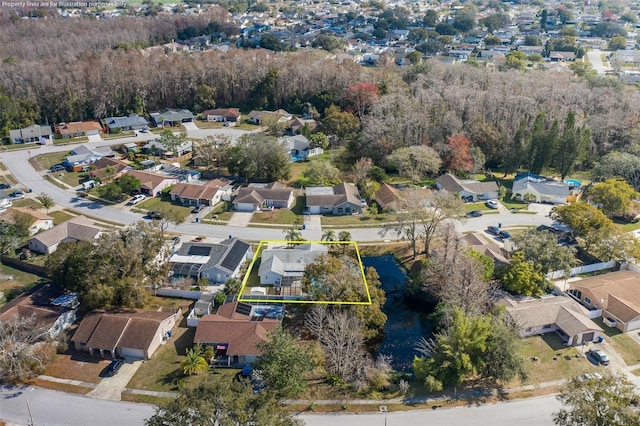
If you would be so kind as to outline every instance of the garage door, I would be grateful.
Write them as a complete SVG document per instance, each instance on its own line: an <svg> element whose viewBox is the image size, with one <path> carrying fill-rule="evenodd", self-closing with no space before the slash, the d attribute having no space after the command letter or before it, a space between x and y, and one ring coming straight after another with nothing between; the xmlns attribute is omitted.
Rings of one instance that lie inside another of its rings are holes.
<svg viewBox="0 0 640 426"><path fill-rule="evenodd" d="M635 319L637 320L631 321L627 324L627 330L625 331L631 331L640 329L640 319Z"/></svg>
<svg viewBox="0 0 640 426"><path fill-rule="evenodd" d="M583 334L582 341L583 342L592 342L594 337L594 332L591 332Z"/></svg>
<svg viewBox="0 0 640 426"><path fill-rule="evenodd" d="M127 348L119 348L118 351L120 356L123 357L135 358L144 359L145 357L144 351L139 349Z"/></svg>

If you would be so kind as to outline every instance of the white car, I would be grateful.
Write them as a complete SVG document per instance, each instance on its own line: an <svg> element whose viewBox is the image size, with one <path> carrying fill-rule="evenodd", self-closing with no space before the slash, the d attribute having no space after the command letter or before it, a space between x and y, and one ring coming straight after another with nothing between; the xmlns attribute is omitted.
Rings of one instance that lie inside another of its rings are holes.
<svg viewBox="0 0 640 426"><path fill-rule="evenodd" d="M137 194L139 195L135 195L130 201L129 204L131 205L135 205L145 200L146 198L146 196L141 194Z"/></svg>
<svg viewBox="0 0 640 426"><path fill-rule="evenodd" d="M496 200L487 200L485 203L487 207L494 209L497 209L498 207L498 201Z"/></svg>

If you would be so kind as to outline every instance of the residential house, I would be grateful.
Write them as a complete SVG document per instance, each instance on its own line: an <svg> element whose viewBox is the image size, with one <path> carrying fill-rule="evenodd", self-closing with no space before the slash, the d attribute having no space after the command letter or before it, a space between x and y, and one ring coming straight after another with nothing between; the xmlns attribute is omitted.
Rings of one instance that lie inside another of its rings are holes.
<svg viewBox="0 0 640 426"><path fill-rule="evenodd" d="M313 148L311 147L308 139L302 135L296 135L294 136L287 136L280 139L280 142L284 144L289 153L291 162L296 162L306 160L309 158L323 153L323 149L319 147Z"/></svg>
<svg viewBox="0 0 640 426"><path fill-rule="evenodd" d="M314 262L317 257L323 254L328 254L328 246L321 244L299 244L292 248L283 247L277 248L263 249L261 256L261 260L258 273L261 285L273 285L277 287L289 287L302 280L306 266Z"/></svg>
<svg viewBox="0 0 640 426"><path fill-rule="evenodd" d="M139 180L141 184L141 192L147 195L154 197L160 194L165 189L178 183L178 179L175 177L144 171L136 170L128 170L126 173Z"/></svg>
<svg viewBox="0 0 640 426"><path fill-rule="evenodd" d="M341 215L362 214L362 206L359 191L355 185L350 183L341 183L331 187L310 187L306 189L306 208L309 213L314 214L326 214Z"/></svg>
<svg viewBox="0 0 640 426"><path fill-rule="evenodd" d="M82 169L83 167L94 163L100 159L106 157L114 157L115 153L109 146L101 147L92 147L85 145L81 145L71 151L69 156L65 157L63 164L68 170L78 171Z"/></svg>
<svg viewBox="0 0 640 426"><path fill-rule="evenodd" d="M483 236L475 233L466 234L460 239L464 244L473 250L487 256L493 260L495 266L501 266L508 265L510 262L508 258L508 254L505 249L492 242L488 242Z"/></svg>
<svg viewBox="0 0 640 426"><path fill-rule="evenodd" d="M35 124L26 128L10 130L9 137L11 143L18 144L36 142L43 144L53 139L53 133L50 125L37 125Z"/></svg>
<svg viewBox="0 0 640 426"><path fill-rule="evenodd" d="M166 108L160 111L150 113L151 120L156 127L174 126L178 126L182 123L188 122L192 122L194 118L193 113L186 109L177 110L177 109Z"/></svg>
<svg viewBox="0 0 640 426"><path fill-rule="evenodd" d="M590 310L602 317L605 324L626 332L640 329L640 273L629 270L624 270L600 275L576 281L570 283L569 294L574 297Z"/></svg>
<svg viewBox="0 0 640 426"><path fill-rule="evenodd" d="M85 137L98 135L102 132L102 127L98 121L83 121L81 122L60 123L56 128L56 133L60 135L65 138Z"/></svg>
<svg viewBox="0 0 640 426"><path fill-rule="evenodd" d="M286 123L290 121L293 117L293 115L282 109L274 111L251 111L248 117L250 123L258 125L264 125L272 123Z"/></svg>
<svg viewBox="0 0 640 426"><path fill-rule="evenodd" d="M76 350L88 351L90 355L105 358L128 357L142 359L149 359L162 343L169 338L176 323L180 316L182 311L174 312L150 311L132 311L96 313L90 314L84 318L71 339Z"/></svg>
<svg viewBox="0 0 640 426"><path fill-rule="evenodd" d="M237 108L221 108L217 109L213 109L204 111L201 114L202 118L207 121L224 122L237 122L240 120L241 116L240 110Z"/></svg>
<svg viewBox="0 0 640 426"><path fill-rule="evenodd" d="M555 51L551 51L548 57L551 62L557 62L574 61L576 60L576 56L575 52Z"/></svg>
<svg viewBox="0 0 640 426"><path fill-rule="evenodd" d="M9 207L12 206L11 198L10 197L5 191L0 189L0 211L5 210Z"/></svg>
<svg viewBox="0 0 640 426"><path fill-rule="evenodd" d="M567 345L573 346L591 342L598 341L603 334L603 330L589 318L589 312L567 296L547 296L540 299L528 298L517 300L512 297L503 298L499 303L505 305L508 313L518 327L521 337L526 337L554 332L558 334Z"/></svg>
<svg viewBox="0 0 640 426"><path fill-rule="evenodd" d="M191 205L202 205L213 206L223 200L229 201L233 188L232 181L222 178L208 181L201 185L186 183L178 183L170 191L171 200L182 204Z"/></svg>
<svg viewBox="0 0 640 426"><path fill-rule="evenodd" d="M125 117L109 117L104 120L105 124L110 134L111 133L122 131L140 130L148 128L149 124L145 118L141 117L136 114L133 114Z"/></svg>
<svg viewBox="0 0 640 426"><path fill-rule="evenodd" d="M199 319L194 338L194 343L211 346L215 349L216 364L224 366L241 366L254 363L263 352L258 348L259 343L267 341L268 333L276 329L281 324L281 317L271 318L256 314L256 307L247 304L236 302L232 302L220 306L216 314L210 315L205 315Z"/></svg>
<svg viewBox="0 0 640 426"><path fill-rule="evenodd" d="M0 215L0 219L14 224L16 220L15 216L20 214L29 216L32 218L32 222L29 228L29 235L31 236L36 234L39 232L51 229L54 225L53 218L44 213L31 208L10 207Z"/></svg>
<svg viewBox="0 0 640 426"><path fill-rule="evenodd" d="M224 283L231 278L238 278L243 262L252 258L253 254L250 244L235 238L224 240L220 244L197 243L184 243L177 252L170 256L171 271L174 277L190 277L196 281L202 278L208 279L212 283Z"/></svg>
<svg viewBox="0 0 640 426"><path fill-rule="evenodd" d="M399 193L397 189L392 185L385 182L380 182L380 188L376 194L374 201L377 203L381 210L389 209L393 209L398 203L399 197Z"/></svg>
<svg viewBox="0 0 640 426"><path fill-rule="evenodd" d="M289 122L287 126L287 131L292 135L297 135L301 133L305 128L310 131L314 130L318 127L318 123L313 119L302 119L297 117L293 117Z"/></svg>
<svg viewBox="0 0 640 426"><path fill-rule="evenodd" d="M253 183L245 187L239 189L236 197L233 201L234 210L247 212L254 211L259 211L263 209L282 208L290 208L295 204L294 189L286 187L283 183L273 182L267 184Z"/></svg>
<svg viewBox="0 0 640 426"><path fill-rule="evenodd" d="M91 241L99 237L103 229L94 225L92 221L83 216L78 216L59 224L48 230L39 233L29 239L27 245L30 250L39 253L46 254L50 254L56 251L60 243L83 241Z"/></svg>
<svg viewBox="0 0 640 426"><path fill-rule="evenodd" d="M99 159L93 164L94 170L90 170L89 174L91 178L98 178L103 183L117 179L128 171L134 168L127 163L114 158L104 157Z"/></svg>
<svg viewBox="0 0 640 426"><path fill-rule="evenodd" d="M77 305L77 294L65 294L58 288L52 284L46 284L37 287L15 298L0 308L0 322L7 321L15 317L22 319L33 317L37 326L42 326L47 328L50 335L54 338L61 332L67 329L76 321Z"/></svg>
<svg viewBox="0 0 640 426"><path fill-rule="evenodd" d="M142 147L143 152L154 153L154 155L158 155L162 154L168 157L175 156L180 157L193 150L193 142L189 140L183 140L179 145L170 148L162 143L160 139L156 139L151 141L150 141Z"/></svg>
<svg viewBox="0 0 640 426"><path fill-rule="evenodd" d="M518 199L523 201L528 200L540 203L563 204L567 202L567 198L570 194L570 188L566 183L530 174L522 174L515 177L512 189L512 199Z"/></svg>
<svg viewBox="0 0 640 426"><path fill-rule="evenodd" d="M495 181L485 182L481 182L477 180L462 180L449 173L446 173L437 178L436 183L437 189L446 191L453 194L456 194L466 202L475 202L482 200L494 199L498 197L499 186Z"/></svg>

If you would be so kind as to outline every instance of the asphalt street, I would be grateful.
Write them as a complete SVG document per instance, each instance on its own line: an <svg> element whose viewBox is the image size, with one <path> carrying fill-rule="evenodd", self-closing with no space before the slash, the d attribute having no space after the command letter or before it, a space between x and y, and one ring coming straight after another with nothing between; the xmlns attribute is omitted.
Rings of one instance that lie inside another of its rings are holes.
<svg viewBox="0 0 640 426"><path fill-rule="evenodd" d="M1 387L0 392L0 418L5 421L19 425L26 425L30 423L30 416L36 426L111 426L115 425L130 426L142 425L154 412L153 405L105 400L33 387ZM435 425L458 426L490 425L495 426L548 426L553 425L551 418L553 412L559 410L560 404L552 395L537 398L494 404L431 410L422 410L381 414L306 414L299 417L309 426L339 425L344 426L412 426Z"/></svg>

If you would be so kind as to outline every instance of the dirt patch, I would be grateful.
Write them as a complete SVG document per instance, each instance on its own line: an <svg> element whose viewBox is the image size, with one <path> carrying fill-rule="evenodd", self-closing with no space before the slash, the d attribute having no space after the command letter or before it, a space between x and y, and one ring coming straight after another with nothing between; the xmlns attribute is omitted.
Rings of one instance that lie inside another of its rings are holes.
<svg viewBox="0 0 640 426"><path fill-rule="evenodd" d="M44 374L49 376L73 380L77 380L92 383L100 383L101 379L100 374L109 364L109 360L101 360L97 358L91 357L87 353L77 351L73 351L66 354L61 354L57 356L55 362L47 368Z"/></svg>

